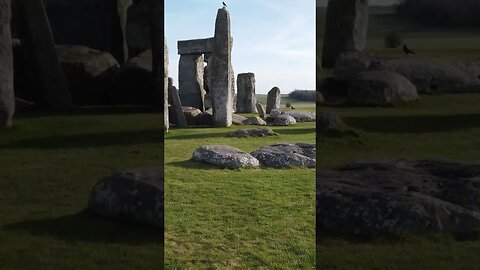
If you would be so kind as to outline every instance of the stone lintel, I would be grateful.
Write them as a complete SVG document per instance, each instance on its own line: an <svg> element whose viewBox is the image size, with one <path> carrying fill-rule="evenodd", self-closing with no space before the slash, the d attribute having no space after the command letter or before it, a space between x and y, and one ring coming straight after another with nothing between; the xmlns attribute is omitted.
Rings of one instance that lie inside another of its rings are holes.
<svg viewBox="0 0 480 270"><path fill-rule="evenodd" d="M213 38L199 39L178 41L178 54L182 55L183 54L198 54L211 53L213 52L214 44L214 38L212 37Z"/></svg>

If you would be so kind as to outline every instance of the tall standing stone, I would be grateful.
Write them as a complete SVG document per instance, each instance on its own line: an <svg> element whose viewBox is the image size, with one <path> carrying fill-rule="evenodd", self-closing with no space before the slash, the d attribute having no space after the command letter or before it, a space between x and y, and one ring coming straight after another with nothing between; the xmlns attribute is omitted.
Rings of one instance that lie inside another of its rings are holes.
<svg viewBox="0 0 480 270"><path fill-rule="evenodd" d="M11 14L11 4L10 0L0 0L0 129L11 127L15 107L15 103L13 83L14 78L13 75L13 62L12 43L10 26Z"/></svg>
<svg viewBox="0 0 480 270"><path fill-rule="evenodd" d="M169 126L169 120L168 101L168 84L169 86L168 79L168 49L167 45L166 38L164 38L164 73L163 71L164 77L164 128L166 132L168 132Z"/></svg>
<svg viewBox="0 0 480 270"><path fill-rule="evenodd" d="M280 109L281 95L280 89L278 87L274 87L268 92L267 99L266 113L269 114L270 114L271 111L276 109Z"/></svg>
<svg viewBox="0 0 480 270"><path fill-rule="evenodd" d="M253 113L257 112L256 107L255 79L254 73L242 73L237 75L237 101L236 112L245 113Z"/></svg>
<svg viewBox="0 0 480 270"><path fill-rule="evenodd" d="M202 54L184 54L180 56L179 65L179 93L181 101L183 106L188 106L197 108L204 112L204 98L205 94L204 85L204 62Z"/></svg>
<svg viewBox="0 0 480 270"><path fill-rule="evenodd" d="M27 44L31 61L35 71L35 79L39 84L40 91L37 102L43 106L52 109L65 109L73 106L70 93L64 74L63 70L60 64L56 49L55 44L43 3L43 0L18 0L21 12L19 15L22 21L22 35Z"/></svg>
<svg viewBox="0 0 480 270"><path fill-rule="evenodd" d="M322 58L322 68L333 68L338 57L341 53L349 51L362 51L365 47L367 38L368 20L369 13L368 10L368 0L330 0L328 3L325 27L324 42Z"/></svg>
<svg viewBox="0 0 480 270"><path fill-rule="evenodd" d="M214 119L214 125L217 127L227 127L232 124L233 108L232 83L231 59L232 41L230 33L230 16L226 8L218 9L215 26L214 45L214 50L210 65L211 65L211 91Z"/></svg>
<svg viewBox="0 0 480 270"><path fill-rule="evenodd" d="M172 110L172 115L174 123L177 128L187 128L188 126L185 116L183 112L182 105L176 88L173 84L173 79L169 77L168 80L168 85L169 91L168 96L170 107L171 112Z"/></svg>

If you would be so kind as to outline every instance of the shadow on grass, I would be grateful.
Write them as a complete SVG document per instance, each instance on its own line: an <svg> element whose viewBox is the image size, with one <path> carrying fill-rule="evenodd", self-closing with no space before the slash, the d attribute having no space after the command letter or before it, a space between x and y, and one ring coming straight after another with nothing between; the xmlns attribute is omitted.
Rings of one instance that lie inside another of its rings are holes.
<svg viewBox="0 0 480 270"><path fill-rule="evenodd" d="M86 211L84 211L77 214L50 219L40 220L31 220L2 226L2 229L9 231L21 231L26 232L32 235L45 236L67 241L78 242L115 243L122 244L136 245L145 244L163 244L164 240L163 229L150 226L144 226L136 224L132 224L114 220L103 219Z"/></svg>
<svg viewBox="0 0 480 270"><path fill-rule="evenodd" d="M315 128L273 128L274 131L280 134L289 135L298 135L309 134L313 134L317 131L316 130Z"/></svg>
<svg viewBox="0 0 480 270"><path fill-rule="evenodd" d="M446 132L464 129L476 128L480 128L480 114L461 114L457 115L453 115L411 116L377 116L355 117L345 117L344 121L351 127L363 130L369 132L392 133L419 133L442 132Z"/></svg>
<svg viewBox="0 0 480 270"><path fill-rule="evenodd" d="M211 170L216 170L223 169L219 167L211 164L193 161L191 160L186 160L184 161L171 162L166 164L165 165L169 167L174 167L186 169L192 169Z"/></svg>
<svg viewBox="0 0 480 270"><path fill-rule="evenodd" d="M58 111L36 110L20 112L16 114L16 118L22 119L23 118L32 118L50 116L80 116L91 115L114 114L133 114L156 113L160 113L159 110L154 108L150 106L89 106L87 107L80 107L74 108L70 110L64 111Z"/></svg>
<svg viewBox="0 0 480 270"><path fill-rule="evenodd" d="M227 138L229 133L236 131L236 129L232 129L231 131L218 132L206 133L182 134L178 135L168 135L167 140L172 139L179 140L198 139L217 138Z"/></svg>
<svg viewBox="0 0 480 270"><path fill-rule="evenodd" d="M163 131L160 129L151 129L153 130L133 131L111 132L98 133L88 134L90 133L83 134L61 135L46 137L26 139L0 144L0 149L32 148L37 149L83 148L88 147L102 147L118 145L132 145L150 143L163 143Z"/></svg>

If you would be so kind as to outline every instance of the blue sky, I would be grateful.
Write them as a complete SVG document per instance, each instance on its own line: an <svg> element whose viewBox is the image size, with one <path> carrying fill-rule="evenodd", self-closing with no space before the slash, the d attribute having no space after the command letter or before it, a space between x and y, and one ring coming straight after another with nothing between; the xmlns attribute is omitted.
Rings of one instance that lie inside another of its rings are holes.
<svg viewBox="0 0 480 270"><path fill-rule="evenodd" d="M232 35L234 40L232 54L232 60L235 74L249 72L256 73L256 93L267 93L272 87L278 86L284 94L296 89L315 89L315 0L227 0L228 10L230 14ZM174 78L174 84L178 87L178 63L179 57L176 44L177 40L183 40L213 37L215 21L218 8L222 7L222 1L212 0L165 0L165 32L169 48L169 76Z"/></svg>

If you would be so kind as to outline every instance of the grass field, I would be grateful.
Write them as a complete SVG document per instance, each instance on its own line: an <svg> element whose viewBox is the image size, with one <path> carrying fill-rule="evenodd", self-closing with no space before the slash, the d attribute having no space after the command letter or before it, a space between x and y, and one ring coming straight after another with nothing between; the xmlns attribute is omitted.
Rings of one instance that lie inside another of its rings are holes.
<svg viewBox="0 0 480 270"><path fill-rule="evenodd" d="M0 269L46 269L161 269L163 247L161 230L123 224L94 217L84 212L90 192L97 180L118 170L137 167L163 166L163 133L161 116L153 113L129 113L113 114L104 112L100 114L81 113L69 116L41 115L26 115L16 117L12 130L0 131Z"/></svg>
<svg viewBox="0 0 480 270"><path fill-rule="evenodd" d="M165 259L166 269L315 269L315 206L315 169L288 169L284 170L262 169L228 170L190 161L193 150L198 147L213 144L227 144L249 152L268 144L287 141L315 143L315 123L302 123L292 127L282 127L272 128L280 135L270 138L227 138L226 134L240 128L254 128L250 126L223 128L202 128L178 130L171 130L165 139L166 178L165 189ZM311 103L303 109L313 111L315 104Z"/></svg>
<svg viewBox="0 0 480 270"><path fill-rule="evenodd" d="M349 161L380 158L435 159L450 159L470 162L479 160L480 138L480 94L460 95L422 96L421 101L414 104L392 108L370 108L360 107L346 108L319 106L318 110L334 112L343 117L347 124L359 130L362 134L362 140L336 139L320 138L317 143L317 166L321 168L331 168ZM445 235L423 236L407 236L404 240L398 241L377 240L364 242L352 242L339 237L321 235L317 243L317 269L355 270L372 269L398 270L403 269L460 269L471 270L478 269L480 246L480 241L456 241L450 236ZM368 43L366 51L382 56L405 57L400 49L384 49L383 36L390 31L398 31L409 46L417 52L415 57L448 60L478 60L480 56L480 37L476 29L452 29L427 27L399 19L392 14L389 8L373 8L371 12ZM318 30L318 48L322 48L322 31ZM332 75L330 70L322 70L321 77ZM324 9L319 9L317 14L321 17L324 13ZM322 18L317 18L317 25L323 23Z"/></svg>

